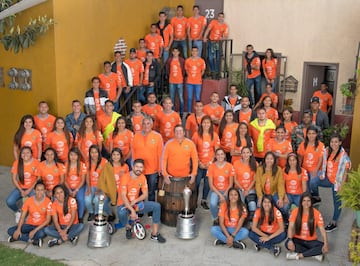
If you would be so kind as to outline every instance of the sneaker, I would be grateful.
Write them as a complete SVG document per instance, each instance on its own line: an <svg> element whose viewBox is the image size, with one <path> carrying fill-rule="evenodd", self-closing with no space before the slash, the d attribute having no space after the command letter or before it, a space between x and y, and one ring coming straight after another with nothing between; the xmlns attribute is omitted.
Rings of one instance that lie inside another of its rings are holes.
<svg viewBox="0 0 360 266"><path fill-rule="evenodd" d="M132 239L132 237L133 237L131 228L126 228L126 239Z"/></svg>
<svg viewBox="0 0 360 266"><path fill-rule="evenodd" d="M242 250L246 248L246 246L244 242L240 241L233 241L233 247L238 249L242 249Z"/></svg>
<svg viewBox="0 0 360 266"><path fill-rule="evenodd" d="M157 241L159 243L165 243L166 241L167 240L163 237L162 237L160 233L159 233L156 235L151 234L150 239L150 240L155 241Z"/></svg>
<svg viewBox="0 0 360 266"><path fill-rule="evenodd" d="M322 199L318 196L313 196L311 199L313 207L314 206L316 206L320 204L321 200Z"/></svg>
<svg viewBox="0 0 360 266"><path fill-rule="evenodd" d="M215 239L214 243L212 244L215 246L224 245L227 244L222 241L218 239Z"/></svg>
<svg viewBox="0 0 360 266"><path fill-rule="evenodd" d="M210 209L208 205L206 200L202 200L201 203L201 207L206 210L209 210Z"/></svg>
<svg viewBox="0 0 360 266"><path fill-rule="evenodd" d="M331 232L337 229L337 225L333 223L329 223L325 228L326 233L327 232Z"/></svg>
<svg viewBox="0 0 360 266"><path fill-rule="evenodd" d="M21 216L21 212L19 209L15 214L15 223L18 224L20 220Z"/></svg>
<svg viewBox="0 0 360 266"><path fill-rule="evenodd" d="M52 247L56 245L59 245L58 241L59 240L55 238L53 239L52 239L47 242L48 246L48 247Z"/></svg>
<svg viewBox="0 0 360 266"><path fill-rule="evenodd" d="M42 241L43 243L42 239L36 239L32 241L32 243L34 246L38 246L40 249L42 246Z"/></svg>
<svg viewBox="0 0 360 266"><path fill-rule="evenodd" d="M93 213L89 213L87 221L93 221L95 218L95 214Z"/></svg>
<svg viewBox="0 0 360 266"><path fill-rule="evenodd" d="M83 224L84 222L83 223L83 218L80 218L78 219L79 223Z"/></svg>
<svg viewBox="0 0 360 266"><path fill-rule="evenodd" d="M322 262L324 259L324 255L320 254L320 255L313 256L313 258L320 262Z"/></svg>
<svg viewBox="0 0 360 266"><path fill-rule="evenodd" d="M219 226L219 219L218 218L214 220L213 221L213 226Z"/></svg>
<svg viewBox="0 0 360 266"><path fill-rule="evenodd" d="M15 241L17 241L12 237L14 236L9 236L7 240L10 244L11 243Z"/></svg>
<svg viewBox="0 0 360 266"><path fill-rule="evenodd" d="M273 251L273 255L276 257L278 257L281 252L281 250L280 246L274 246Z"/></svg>
<svg viewBox="0 0 360 266"><path fill-rule="evenodd" d="M117 217L113 214L111 214L110 216L109 214L107 221L109 222L113 222L116 218Z"/></svg>
<svg viewBox="0 0 360 266"><path fill-rule="evenodd" d="M70 241L74 247L75 246L76 246L78 242L79 237L77 236L76 236L72 238L71 237Z"/></svg>
<svg viewBox="0 0 360 266"><path fill-rule="evenodd" d="M298 253L294 252L288 252L286 255L286 259L291 260L299 260L299 258Z"/></svg>
<svg viewBox="0 0 360 266"><path fill-rule="evenodd" d="M153 216L153 212L150 212L147 214L149 218L152 218Z"/></svg>
<svg viewBox="0 0 360 266"><path fill-rule="evenodd" d="M258 253L261 249L261 248L258 244L256 244L255 243L254 248Z"/></svg>

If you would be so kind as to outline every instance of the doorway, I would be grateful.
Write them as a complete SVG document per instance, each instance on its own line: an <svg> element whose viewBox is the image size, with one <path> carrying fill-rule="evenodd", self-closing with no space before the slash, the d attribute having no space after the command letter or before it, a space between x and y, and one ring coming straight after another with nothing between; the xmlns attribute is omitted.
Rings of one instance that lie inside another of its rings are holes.
<svg viewBox="0 0 360 266"><path fill-rule="evenodd" d="M329 92L333 98L333 103L331 111L329 118L330 123L334 120L336 101L336 93L339 65L338 63L333 63L311 62L304 62L302 94L300 109L300 116L301 118L304 110L309 109L310 105L310 100L314 92L319 89L322 82L327 83Z"/></svg>

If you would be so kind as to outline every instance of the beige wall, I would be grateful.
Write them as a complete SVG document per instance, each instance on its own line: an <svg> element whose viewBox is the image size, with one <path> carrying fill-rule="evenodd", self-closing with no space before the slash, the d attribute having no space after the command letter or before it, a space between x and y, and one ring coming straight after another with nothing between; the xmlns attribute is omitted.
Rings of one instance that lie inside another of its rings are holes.
<svg viewBox="0 0 360 266"><path fill-rule="evenodd" d="M240 53L245 50L245 46L250 43L254 45L256 51L264 51L268 48L273 48L275 52L279 52L288 57L287 75L293 75L299 82L299 89L297 93L287 93L285 97L295 99L293 106L295 110L300 110L300 104L304 61L315 62L339 63L339 70L338 85L347 81L347 79L353 77L358 44L360 40L360 0L273 0L269 1L259 0L224 0L225 19L230 26L230 36L234 41L234 53ZM337 98L336 113L340 112L342 99ZM338 97L342 97L339 91Z"/></svg>

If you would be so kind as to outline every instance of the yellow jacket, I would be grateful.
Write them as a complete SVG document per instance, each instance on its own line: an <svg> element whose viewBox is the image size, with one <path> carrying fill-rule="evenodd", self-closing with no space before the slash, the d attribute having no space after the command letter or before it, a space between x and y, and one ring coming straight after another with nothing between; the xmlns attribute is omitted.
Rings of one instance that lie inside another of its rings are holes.
<svg viewBox="0 0 360 266"><path fill-rule="evenodd" d="M284 180L281 168L277 165L277 171L275 176L271 175L270 182L270 187L271 195L273 195L278 192L279 199L284 199L285 193L285 187ZM264 194L264 189L266 181L266 176L263 170L263 166L258 166L257 169L255 178L256 180L255 185L256 183L256 191L258 198L262 198L262 197L265 193Z"/></svg>

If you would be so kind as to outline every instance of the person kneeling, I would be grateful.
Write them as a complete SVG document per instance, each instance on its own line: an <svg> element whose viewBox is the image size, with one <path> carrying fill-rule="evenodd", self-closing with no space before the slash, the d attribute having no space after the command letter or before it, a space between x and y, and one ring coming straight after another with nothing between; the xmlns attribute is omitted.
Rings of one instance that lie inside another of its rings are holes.
<svg viewBox="0 0 360 266"><path fill-rule="evenodd" d="M161 208L159 202L148 201L146 200L148 196L148 189L146 177L143 175L144 165L144 161L141 159L136 159L134 162L132 171L122 177L118 191L118 206L117 210L120 223L126 227L126 238L131 240L132 234L131 227L129 223L129 211L131 220L138 220L138 215L136 210L139 202L144 202L144 208L140 211L143 213L147 213L152 212L153 225L152 226L152 233L150 239L157 242L161 243L165 243L166 239L162 237L158 230L160 222ZM140 196L140 190L142 193Z"/></svg>
<svg viewBox="0 0 360 266"><path fill-rule="evenodd" d="M219 226L212 226L211 233L217 239L214 241L214 245L227 245L228 247L232 247L241 249L245 249L246 247L245 243L241 241L246 238L249 232L243 225L245 220L247 216L247 212L246 208L242 202L240 196L239 191L235 188L230 188L227 196L227 200L220 205L219 214Z"/></svg>

